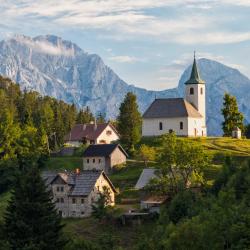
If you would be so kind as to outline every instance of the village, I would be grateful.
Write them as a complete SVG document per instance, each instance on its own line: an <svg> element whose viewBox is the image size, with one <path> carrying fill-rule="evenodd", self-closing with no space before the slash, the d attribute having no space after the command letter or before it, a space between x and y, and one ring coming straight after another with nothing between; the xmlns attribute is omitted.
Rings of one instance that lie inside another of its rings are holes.
<svg viewBox="0 0 250 250"><path fill-rule="evenodd" d="M127 162L129 155L119 143L120 139L120 135L112 123L97 123L95 120L88 124L76 124L64 138L64 148L56 154L57 157L64 156L72 156L75 150L85 145L81 158L82 163L69 170L66 168L62 171L58 172L52 171L45 171L41 174L47 185L53 194L53 200L59 213L63 218L70 217L88 217L92 215L94 206L102 194L107 190L109 197L105 206L116 207L116 197L122 189L117 188L111 181L113 175L119 175L119 168L126 168ZM142 136L146 138L156 138L164 134L173 133L182 138L207 138L206 117L206 101L205 83L200 77L195 56L194 58L190 79L186 83L185 98L156 99L148 108L142 116ZM156 167L139 168L140 174L133 188L139 195L134 199L123 199L123 203L128 203L124 212L120 214L124 224L127 221L133 221L140 222L147 216L154 214L159 215L161 206L170 200L170 196L145 191L145 189L152 179L158 179L160 174ZM241 131L237 126L232 132L232 138L241 139ZM127 206L131 202L131 207ZM123 207L120 203L118 207ZM62 161L61 168L64 166ZM150 165L154 166L154 162Z"/></svg>

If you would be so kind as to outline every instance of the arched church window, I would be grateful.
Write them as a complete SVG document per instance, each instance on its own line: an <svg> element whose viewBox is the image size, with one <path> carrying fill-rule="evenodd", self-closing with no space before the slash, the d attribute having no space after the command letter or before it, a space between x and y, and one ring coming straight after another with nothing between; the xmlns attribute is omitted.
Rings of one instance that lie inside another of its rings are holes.
<svg viewBox="0 0 250 250"><path fill-rule="evenodd" d="M163 129L163 125L162 122L159 122L159 130L162 130Z"/></svg>
<svg viewBox="0 0 250 250"><path fill-rule="evenodd" d="M190 90L190 95L193 95L194 93L194 88L191 87Z"/></svg>
<svg viewBox="0 0 250 250"><path fill-rule="evenodd" d="M183 130L183 122L180 122L180 130Z"/></svg>
<svg viewBox="0 0 250 250"><path fill-rule="evenodd" d="M200 89L200 93L202 96L203 92L203 88Z"/></svg>

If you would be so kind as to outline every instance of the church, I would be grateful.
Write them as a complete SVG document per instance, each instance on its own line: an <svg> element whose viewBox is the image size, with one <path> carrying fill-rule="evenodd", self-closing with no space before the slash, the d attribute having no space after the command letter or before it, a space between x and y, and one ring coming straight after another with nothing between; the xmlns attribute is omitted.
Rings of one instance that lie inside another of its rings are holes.
<svg viewBox="0 0 250 250"><path fill-rule="evenodd" d="M205 83L200 77L195 56L194 57L194 61L193 63L191 75L189 80L185 82L185 98L177 98L159 99L155 99L154 101L145 112L143 115L142 136L159 136L166 133L175 132L179 136L196 137L207 136L206 121L206 101Z"/></svg>

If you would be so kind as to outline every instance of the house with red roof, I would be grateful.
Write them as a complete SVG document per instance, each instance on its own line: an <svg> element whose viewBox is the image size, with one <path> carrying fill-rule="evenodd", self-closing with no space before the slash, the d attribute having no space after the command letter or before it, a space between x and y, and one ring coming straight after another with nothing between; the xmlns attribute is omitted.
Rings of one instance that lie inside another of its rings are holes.
<svg viewBox="0 0 250 250"><path fill-rule="evenodd" d="M71 146L75 147L79 147L82 143L91 144L109 144L116 141L120 139L119 135L117 131L111 123L104 123L100 124L94 123L91 123L87 124L76 124L66 136L65 136L64 140L65 144Z"/></svg>

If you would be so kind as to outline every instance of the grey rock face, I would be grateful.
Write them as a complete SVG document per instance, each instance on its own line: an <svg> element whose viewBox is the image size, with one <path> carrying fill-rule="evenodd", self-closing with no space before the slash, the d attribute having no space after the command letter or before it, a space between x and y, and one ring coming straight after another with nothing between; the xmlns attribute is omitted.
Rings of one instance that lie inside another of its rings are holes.
<svg viewBox="0 0 250 250"><path fill-rule="evenodd" d="M178 88L170 89L162 91L150 91L127 84L114 73L110 68L106 66L98 55L86 53L76 45L53 35L41 36L33 38L22 36L20 35L8 40L0 41L0 74L8 77L20 84L22 89L35 90L44 95L49 95L70 103L75 103L78 107L89 106L92 112L96 114L100 112L106 113L107 118L115 118L118 112L119 106L125 95L129 90L137 95L139 108L143 113L155 97L160 98L176 97L183 96L184 90L184 82L188 79L191 70L191 66L186 70L181 77ZM220 112L224 92L228 92L236 96L239 104L240 109L245 115L247 122L250 121L250 109L249 105L250 91L250 80L238 71L217 62L205 59L202 59L198 62L202 78L206 81L207 97L207 110L208 132L211 135L217 135L221 134L221 125L222 119Z"/></svg>

